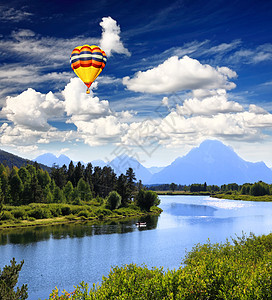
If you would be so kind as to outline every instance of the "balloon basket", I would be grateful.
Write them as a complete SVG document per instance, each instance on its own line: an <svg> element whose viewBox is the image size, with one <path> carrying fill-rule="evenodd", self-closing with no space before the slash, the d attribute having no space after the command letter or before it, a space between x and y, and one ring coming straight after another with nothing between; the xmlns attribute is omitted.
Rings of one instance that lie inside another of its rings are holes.
<svg viewBox="0 0 272 300"><path fill-rule="evenodd" d="M90 92L89 88L87 88L86 93L86 94L90 94Z"/></svg>

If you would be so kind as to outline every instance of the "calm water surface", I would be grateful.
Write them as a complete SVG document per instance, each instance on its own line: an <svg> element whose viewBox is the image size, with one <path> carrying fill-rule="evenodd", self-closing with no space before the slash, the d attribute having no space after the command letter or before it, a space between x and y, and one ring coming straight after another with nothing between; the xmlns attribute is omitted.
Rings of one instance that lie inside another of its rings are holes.
<svg viewBox="0 0 272 300"><path fill-rule="evenodd" d="M272 203L266 202L254 202L223 200L215 199L205 196L161 196L161 208L165 211L158 217L150 217L140 220L148 222L146 228L138 228L134 225L138 219L123 222L100 225L77 224L27 229L5 232L0 234L0 268L7 264L14 256L17 262L24 259L25 263L19 277L19 284L28 283L29 300L43 299L48 298L51 291L56 285L61 290L65 289L69 291L73 291L73 285L83 281L90 283L101 282L102 276L108 274L111 267L116 265L120 266L127 263L145 264L149 267L158 266L171 269L179 267L185 255L186 251L190 251L195 244L205 242L209 239L213 242L223 242L228 238L239 236L243 233L267 234L272 232Z"/></svg>

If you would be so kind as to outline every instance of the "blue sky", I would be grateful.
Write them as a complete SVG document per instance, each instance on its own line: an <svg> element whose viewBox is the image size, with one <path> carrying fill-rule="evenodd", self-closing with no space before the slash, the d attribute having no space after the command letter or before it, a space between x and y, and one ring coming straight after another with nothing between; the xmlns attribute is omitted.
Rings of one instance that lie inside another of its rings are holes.
<svg viewBox="0 0 272 300"><path fill-rule="evenodd" d="M11 0L0 3L0 70L0 135L1 149L32 159L45 152L51 152L57 155L64 153L74 160L90 161L100 159L107 161L121 154L133 156L145 166L163 166L169 164L177 157L183 155L206 139L217 139L232 147L243 158L250 161L263 161L272 168L271 152L272 142L272 42L271 38L272 22L272 1L122 1L29 1ZM108 59L106 66L94 84L90 95L85 95L85 85L77 78L69 64L69 56L74 48L84 44L97 44L106 52Z"/></svg>

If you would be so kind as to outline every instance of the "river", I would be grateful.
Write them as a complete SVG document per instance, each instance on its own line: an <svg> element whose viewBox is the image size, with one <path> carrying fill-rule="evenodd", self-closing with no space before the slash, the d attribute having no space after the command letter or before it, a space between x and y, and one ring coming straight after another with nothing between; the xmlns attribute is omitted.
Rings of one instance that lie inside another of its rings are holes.
<svg viewBox="0 0 272 300"><path fill-rule="evenodd" d="M211 242L225 242L227 238L230 240L245 233L247 236L251 232L257 235L272 233L272 203L266 202L257 202L224 200L212 198L205 196L160 196L163 213L158 217L148 217L140 220L147 222L147 226L138 228L135 224L138 219L122 222L113 222L101 225L75 224L12 230L0 233L0 268L7 264L14 256L17 262L24 260L24 264L19 277L19 285L28 284L29 300L43 299L48 298L51 291L56 285L61 290L65 289L69 291L73 291L73 286L83 281L88 282L92 287L92 283L101 282L103 276L109 273L111 266L119 266L130 263L144 264L149 267L162 266L166 269L178 268L185 256L186 251L190 251L195 244L207 242L208 238Z"/></svg>

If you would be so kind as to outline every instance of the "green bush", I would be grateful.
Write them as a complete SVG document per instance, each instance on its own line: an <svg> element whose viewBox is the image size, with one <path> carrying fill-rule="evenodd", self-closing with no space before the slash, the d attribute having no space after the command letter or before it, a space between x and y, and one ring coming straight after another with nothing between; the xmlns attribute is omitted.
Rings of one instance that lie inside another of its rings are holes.
<svg viewBox="0 0 272 300"><path fill-rule="evenodd" d="M27 211L26 213L25 209L21 208L19 208L15 210L14 209L13 214L16 219L26 219L27 217Z"/></svg>
<svg viewBox="0 0 272 300"><path fill-rule="evenodd" d="M99 208L93 212L98 216L101 215L105 216L110 215L111 215L113 214L111 210L104 208Z"/></svg>
<svg viewBox="0 0 272 300"><path fill-rule="evenodd" d="M61 214L64 216L70 215L71 213L71 207L67 205L63 205L65 206L61 206Z"/></svg>
<svg viewBox="0 0 272 300"><path fill-rule="evenodd" d="M244 300L249 299L272 299L272 234L258 237L251 235L248 238L244 237L222 244L212 244L209 242L203 245L196 245L191 252L187 254L182 266L178 270L166 271L161 268L154 268L150 270L145 266L138 266L131 264L120 267L114 267L110 272L108 276L104 277L101 284L94 285L92 289L88 289L88 284L82 283L70 294L66 293L66 298L59 295L57 288L53 291L49 299L71 299L76 300L83 299L87 300L96 299L192 299L211 299L240 299Z"/></svg>
<svg viewBox="0 0 272 300"><path fill-rule="evenodd" d="M86 210L81 210L78 214L79 217L83 217L87 218L91 217L91 215L89 211L85 209Z"/></svg>
<svg viewBox="0 0 272 300"><path fill-rule="evenodd" d="M0 215L0 219L3 221L9 220L13 220L14 219L14 215L9 211L3 211Z"/></svg>
<svg viewBox="0 0 272 300"><path fill-rule="evenodd" d="M54 217L58 217L62 215L62 210L59 204L50 204L48 208L49 208L50 211L52 216Z"/></svg>
<svg viewBox="0 0 272 300"><path fill-rule="evenodd" d="M122 198L121 197L116 191L111 191L113 192L110 192L106 200L106 204L109 209L111 210L118 209L116 208L120 207Z"/></svg>
<svg viewBox="0 0 272 300"><path fill-rule="evenodd" d="M42 219L51 218L52 216L52 215L49 209L44 207L39 206L30 211L28 215L30 216L28 217L32 217L36 219Z"/></svg>

